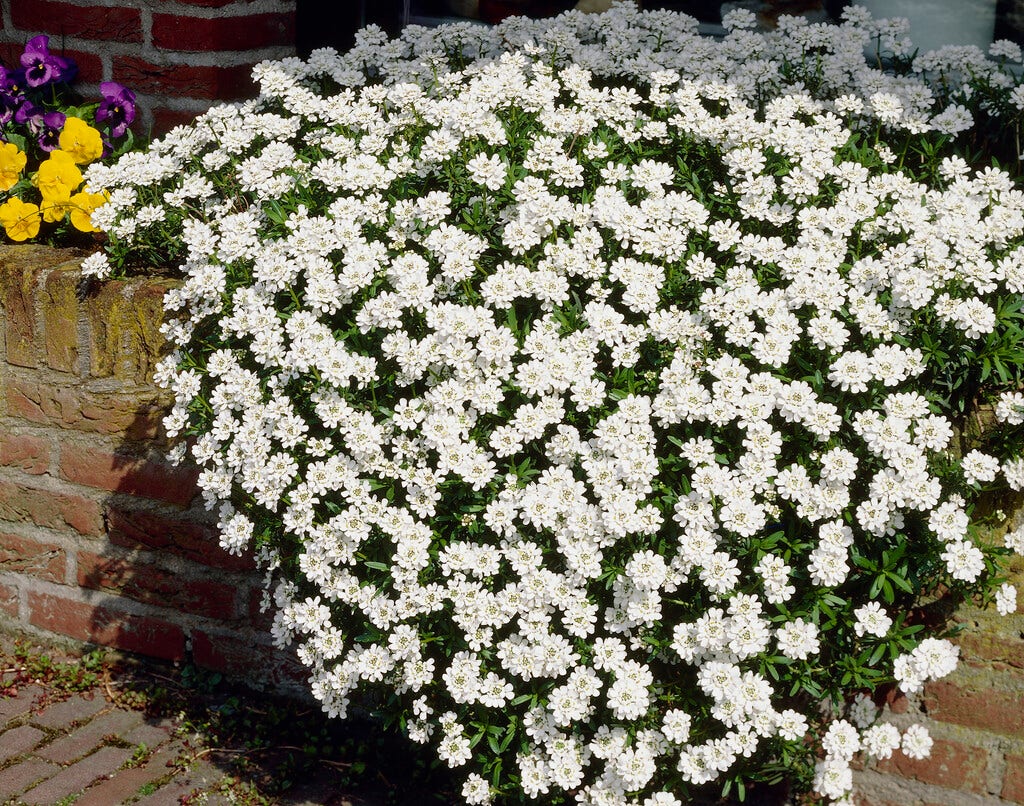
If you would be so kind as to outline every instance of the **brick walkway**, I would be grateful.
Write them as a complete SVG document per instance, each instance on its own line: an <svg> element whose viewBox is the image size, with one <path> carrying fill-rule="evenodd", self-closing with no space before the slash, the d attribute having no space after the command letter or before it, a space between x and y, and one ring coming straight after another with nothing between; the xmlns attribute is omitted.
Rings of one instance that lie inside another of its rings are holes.
<svg viewBox="0 0 1024 806"><path fill-rule="evenodd" d="M19 683L11 696L13 640L4 634L0 637L0 738L0 804L8 806L115 806L123 803L138 806L176 806L180 804L286 804L290 806L374 806L373 800L343 796L330 774L310 776L288 792L287 797L269 798L238 786L223 763L223 769L212 762L218 754L196 749L178 719L157 717L119 705L110 699L110 679L69 697L44 685ZM74 656L61 656L59 649L47 648L48 657L75 663Z"/></svg>

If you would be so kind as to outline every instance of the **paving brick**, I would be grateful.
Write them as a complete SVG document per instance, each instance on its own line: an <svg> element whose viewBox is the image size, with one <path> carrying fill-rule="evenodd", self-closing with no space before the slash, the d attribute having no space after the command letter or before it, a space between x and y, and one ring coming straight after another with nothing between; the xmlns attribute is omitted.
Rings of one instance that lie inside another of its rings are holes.
<svg viewBox="0 0 1024 806"><path fill-rule="evenodd" d="M107 746L86 757L23 794L21 799L31 806L50 806L65 797L86 788L99 779L104 778L118 769L131 755L131 750L124 748Z"/></svg>
<svg viewBox="0 0 1024 806"><path fill-rule="evenodd" d="M45 736L44 732L30 725L23 725L0 734L0 761L5 761L20 755L34 748Z"/></svg>
<svg viewBox="0 0 1024 806"><path fill-rule="evenodd" d="M177 776L156 792L135 802L132 806L180 806L182 800L195 790L208 788L224 777L224 772L207 763L199 763L182 775Z"/></svg>
<svg viewBox="0 0 1024 806"><path fill-rule="evenodd" d="M60 772L61 767L36 758L32 758L6 769L0 775L0 802L4 802L28 788L47 778Z"/></svg>
<svg viewBox="0 0 1024 806"><path fill-rule="evenodd" d="M33 717L31 721L35 724L43 727L55 729L65 728L76 722L87 720L94 716L108 704L100 695L87 698L80 695L75 695L69 699L46 708L43 712Z"/></svg>
<svg viewBox="0 0 1024 806"><path fill-rule="evenodd" d="M75 806L108 806L115 803L121 803L137 793L140 788L164 777L172 771L168 765L175 759L180 748L175 745L153 755L149 761L142 766L121 771L111 779L91 787L75 802Z"/></svg>
<svg viewBox="0 0 1024 806"><path fill-rule="evenodd" d="M133 746L144 744L151 750L155 749L168 740L174 727L172 723L162 721L157 724L142 724L120 737Z"/></svg>
<svg viewBox="0 0 1024 806"><path fill-rule="evenodd" d="M18 693L14 696L0 699L0 723L4 723L29 712L35 699L43 692L39 686L26 686L18 689Z"/></svg>
<svg viewBox="0 0 1024 806"><path fill-rule="evenodd" d="M92 751L102 743L105 736L112 735L121 736L122 733L135 727L142 721L142 715L134 711L116 710L97 717L63 737L40 749L35 755L60 764L67 764L78 759Z"/></svg>

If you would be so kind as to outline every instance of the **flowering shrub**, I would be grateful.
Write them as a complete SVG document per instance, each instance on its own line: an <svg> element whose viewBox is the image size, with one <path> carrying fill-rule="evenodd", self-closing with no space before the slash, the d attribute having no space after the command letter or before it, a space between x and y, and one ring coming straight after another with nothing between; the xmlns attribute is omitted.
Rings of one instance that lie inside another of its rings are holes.
<svg viewBox="0 0 1024 806"><path fill-rule="evenodd" d="M102 102L79 106L69 87L78 71L73 61L48 52L48 36L40 35L28 41L17 68L0 67L0 190L6 197L0 205L0 224L10 240L23 241L37 237L44 222L60 226L68 222L78 232L96 232L89 215L106 199L102 192L85 191L80 167L127 149L132 143L127 127L135 117L134 94L114 81L101 84Z"/></svg>
<svg viewBox="0 0 1024 806"><path fill-rule="evenodd" d="M384 687L383 711L466 775L463 797L472 804L520 791L545 803L677 805L711 781L727 788L788 775L832 800L848 795L854 756L927 755L928 731L882 723L867 693L892 680L909 692L955 668L958 652L916 609L942 586L954 597L993 597L1003 613L1016 609L1016 592L998 576L1001 555L1024 551L1024 529L997 545L979 541L973 506L982 491L1024 487L1021 300L1024 289L1024 196L1007 174L941 153L942 134L967 125L923 79L883 73L863 64L862 49L878 26L858 16L835 28L784 21L778 34L752 34L747 15L731 14L724 42L699 39L689 17L622 7L596 18L571 13L539 24L517 19L494 28L411 29L391 43L368 31L353 51L259 65L260 98L213 110L140 153L89 170L88 181L112 191L93 219L111 238L110 257L90 259L86 270L102 277L169 244L185 279L166 299L175 351L158 372L177 400L165 426L202 468L200 485L230 551L254 549L268 572L276 641L297 646L326 712L341 717L361 687ZM956 417L989 399L1000 425L983 439L955 431Z"/></svg>

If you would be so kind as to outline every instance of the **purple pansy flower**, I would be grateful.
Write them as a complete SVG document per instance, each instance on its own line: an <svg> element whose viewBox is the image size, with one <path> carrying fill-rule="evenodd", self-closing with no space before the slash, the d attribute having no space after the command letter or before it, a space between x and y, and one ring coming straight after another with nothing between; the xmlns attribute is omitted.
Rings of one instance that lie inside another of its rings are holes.
<svg viewBox="0 0 1024 806"><path fill-rule="evenodd" d="M35 135L41 149L48 153L58 147L59 135L65 123L66 117L64 113L55 111L47 113L44 108L37 105L25 99L14 112L14 122L26 125L30 132Z"/></svg>
<svg viewBox="0 0 1024 806"><path fill-rule="evenodd" d="M50 53L48 49L48 36L40 35L29 40L21 57L20 61L25 70L25 80L28 86L35 87L58 81L69 81L74 77L75 66L68 60Z"/></svg>
<svg viewBox="0 0 1024 806"><path fill-rule="evenodd" d="M64 113L58 112L50 112L42 115L42 125L38 132L37 141L41 149L46 152L52 152L59 147L59 137L65 123L66 117Z"/></svg>
<svg viewBox="0 0 1024 806"><path fill-rule="evenodd" d="M96 112L95 117L97 123L104 123L111 127L111 134L115 139L123 136L128 127L133 121L136 115L135 94L117 82L101 82L100 89L103 98Z"/></svg>

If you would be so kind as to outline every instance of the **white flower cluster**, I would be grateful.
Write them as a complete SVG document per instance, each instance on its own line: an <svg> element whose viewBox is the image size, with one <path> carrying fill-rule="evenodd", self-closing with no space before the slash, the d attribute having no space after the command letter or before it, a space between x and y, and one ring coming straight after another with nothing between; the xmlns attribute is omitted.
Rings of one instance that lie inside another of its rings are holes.
<svg viewBox="0 0 1024 806"><path fill-rule="evenodd" d="M842 150L863 113L913 130L936 124L924 85L871 73L859 54L871 24L857 17L835 30L785 21L776 35L753 34L738 14L724 43L698 38L688 17L619 7L605 16L408 31L395 43L366 34L354 51L261 65L259 99L216 109L138 154L92 170L89 181L112 190L95 219L121 243L143 240L152 222L179 219L185 281L165 301L179 316L165 330L178 348L158 373L176 397L166 428L197 435L190 449L228 551L253 547L281 580L274 591L276 641L297 644L315 695L331 715L343 715L360 686L384 683L406 702L409 734L457 768L508 736L510 779L529 796L553 801L570 790L580 804L670 806L686 788L716 780L764 748L799 747L815 716L789 697L792 680L834 674L836 659L823 650L838 629L854 647L875 646L904 625L904 614L875 602L863 569L913 534L963 583L979 580L985 557L969 536L964 504L938 476L953 429L921 389L929 358L912 336L926 313L968 341L997 327L995 300L1024 290L1024 196L1002 172L943 162L944 182L927 185L895 169L866 167ZM863 717L827 727L816 783L821 794L841 799L851 788L850 760L862 749L884 758L900 744L899 732ZM778 59L794 41L825 49L834 102L780 91ZM957 655L948 643L930 638L897 660L893 674L910 690L953 669ZM1022 471L980 451L963 458L964 485ZM492 778L471 772L462 793L468 803L489 803ZM901 740L914 754L928 749L914 727ZM1000 417L1013 424L1020 395L1000 402ZM463 69L448 69L443 49L467 56ZM356 90L368 68L387 79ZM165 212L141 219L141 198ZM260 533L268 519L278 526L270 545Z"/></svg>

